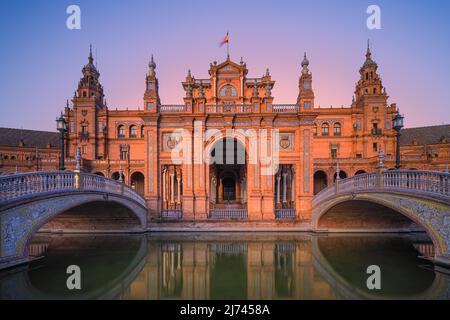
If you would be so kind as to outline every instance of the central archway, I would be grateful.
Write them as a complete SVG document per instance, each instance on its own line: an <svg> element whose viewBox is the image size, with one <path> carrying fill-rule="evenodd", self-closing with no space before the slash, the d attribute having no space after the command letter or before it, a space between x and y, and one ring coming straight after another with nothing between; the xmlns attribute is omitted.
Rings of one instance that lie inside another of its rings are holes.
<svg viewBox="0 0 450 320"><path fill-rule="evenodd" d="M210 150L209 172L210 192L210 209L245 209L247 201L246 182L247 169L246 165L247 163L245 147L240 140L234 137L224 137L214 142Z"/></svg>

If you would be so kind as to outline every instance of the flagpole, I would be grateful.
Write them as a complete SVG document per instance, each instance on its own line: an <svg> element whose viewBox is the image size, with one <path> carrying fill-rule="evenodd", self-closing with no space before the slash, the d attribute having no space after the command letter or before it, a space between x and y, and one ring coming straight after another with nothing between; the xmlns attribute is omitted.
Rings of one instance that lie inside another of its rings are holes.
<svg viewBox="0 0 450 320"><path fill-rule="evenodd" d="M230 58L229 53L229 41L230 43L229 31L227 31L227 59L228 59Z"/></svg>

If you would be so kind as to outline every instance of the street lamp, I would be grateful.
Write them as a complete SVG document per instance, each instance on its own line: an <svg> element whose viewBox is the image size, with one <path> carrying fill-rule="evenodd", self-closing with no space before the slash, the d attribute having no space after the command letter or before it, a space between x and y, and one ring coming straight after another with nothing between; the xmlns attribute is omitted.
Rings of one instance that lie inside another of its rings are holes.
<svg viewBox="0 0 450 320"><path fill-rule="evenodd" d="M393 120L393 127L396 132L397 132L396 137L396 166L395 164L396 169L400 169L400 136L401 136L400 132L404 125L403 124L404 116L399 113L398 109L397 112Z"/></svg>
<svg viewBox="0 0 450 320"><path fill-rule="evenodd" d="M60 164L60 168L58 168L62 171L65 170L64 163L65 165L64 154L65 146L64 148L65 143L64 142L65 138L65 134L67 130L67 125L63 115L62 112L61 113L60 117L56 119L57 126L57 130L61 133L61 151Z"/></svg>

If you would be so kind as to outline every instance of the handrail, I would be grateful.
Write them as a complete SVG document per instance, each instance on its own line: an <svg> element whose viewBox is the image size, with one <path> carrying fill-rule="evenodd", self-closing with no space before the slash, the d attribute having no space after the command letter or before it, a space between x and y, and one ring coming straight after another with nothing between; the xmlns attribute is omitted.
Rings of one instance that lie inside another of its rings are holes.
<svg viewBox="0 0 450 320"><path fill-rule="evenodd" d="M450 192L449 188L450 180L450 173L437 171L411 170L389 170L385 171L380 171L373 173L360 174L353 177L340 180L324 189L314 196L313 203L313 207L321 202L338 194L364 190L383 189L393 191L412 191L422 193L426 195L432 195L450 198Z"/></svg>
<svg viewBox="0 0 450 320"><path fill-rule="evenodd" d="M102 192L124 196L133 200L146 207L146 200L131 188L118 181L103 177L98 175L65 171L58 171L56 172L38 172L14 174L0 177L0 205L4 205L15 201L22 200L42 195L58 193L70 193L84 191L93 191Z"/></svg>

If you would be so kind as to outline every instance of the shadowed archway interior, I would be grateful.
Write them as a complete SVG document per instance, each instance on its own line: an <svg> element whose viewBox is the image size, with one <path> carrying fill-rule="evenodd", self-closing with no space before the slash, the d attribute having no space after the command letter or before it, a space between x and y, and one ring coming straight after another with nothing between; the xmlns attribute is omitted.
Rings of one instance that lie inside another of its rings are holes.
<svg viewBox="0 0 450 320"><path fill-rule="evenodd" d="M86 231L84 232L103 231L121 231L137 229L140 227L140 222L136 215L128 208L120 204L110 201L94 201L77 206L59 214L40 228L39 232L55 231L74 232Z"/></svg>

